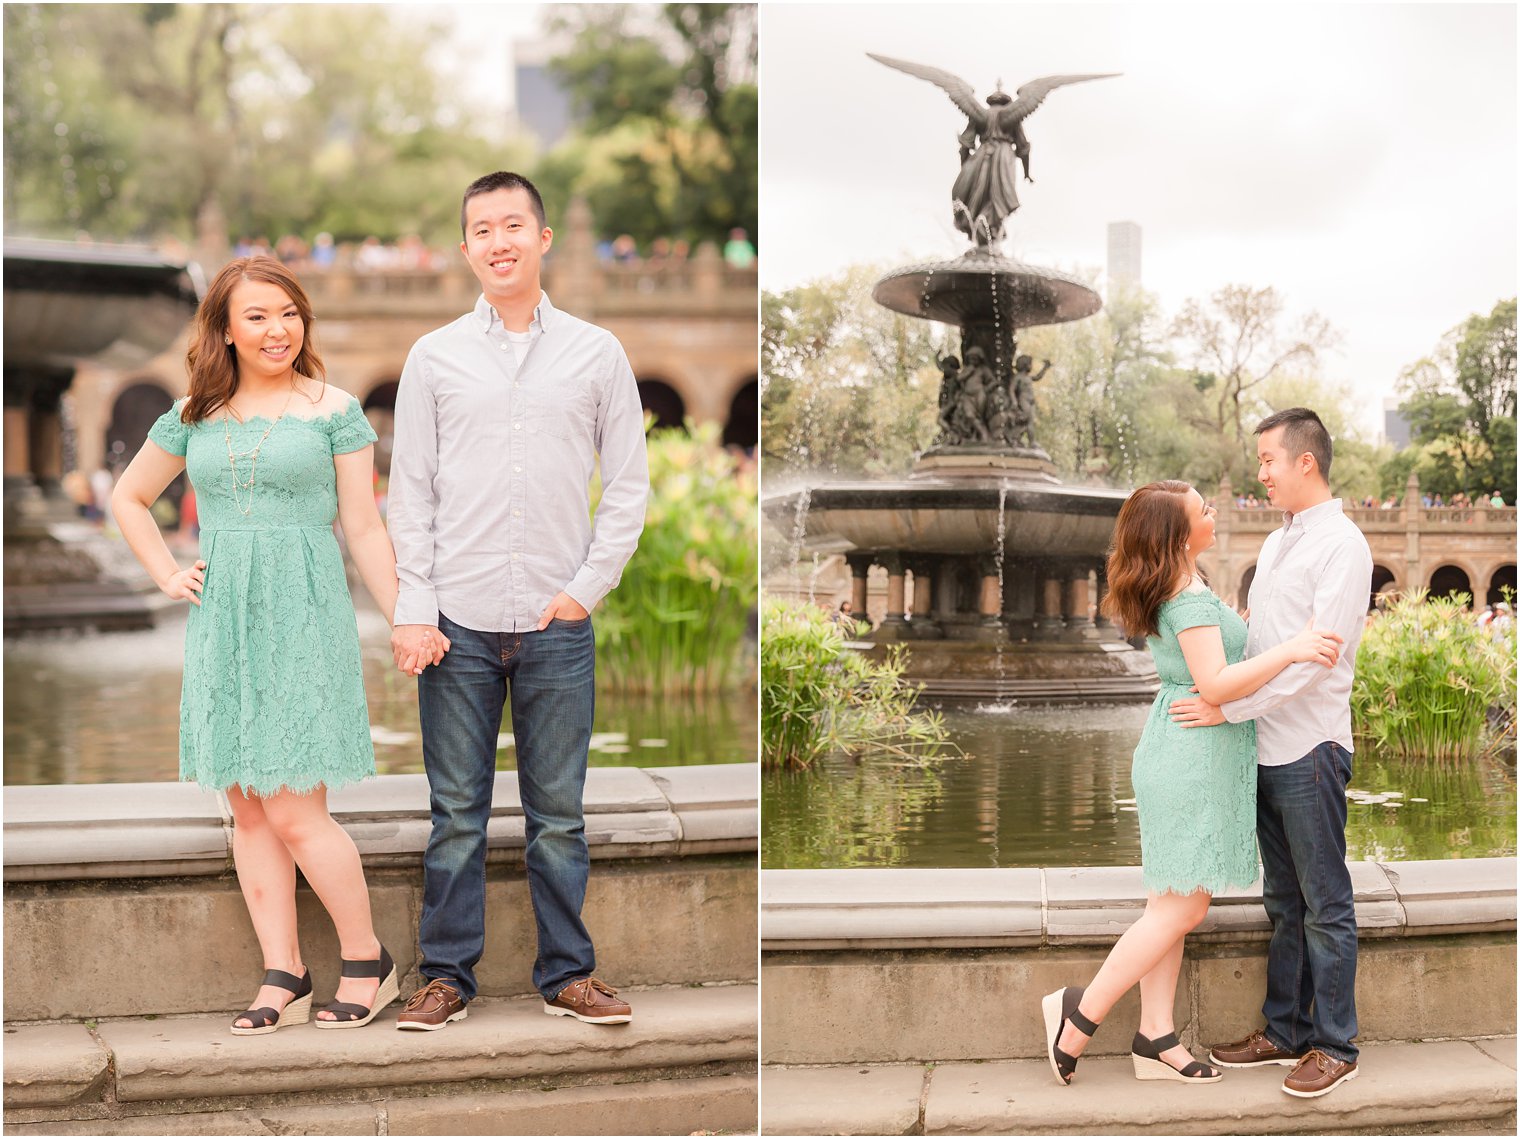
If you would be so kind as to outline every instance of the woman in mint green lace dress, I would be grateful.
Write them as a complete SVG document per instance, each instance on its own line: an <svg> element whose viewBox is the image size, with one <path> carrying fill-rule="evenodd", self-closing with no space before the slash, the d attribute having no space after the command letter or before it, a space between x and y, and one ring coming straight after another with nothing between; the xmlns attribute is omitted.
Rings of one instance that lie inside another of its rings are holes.
<svg viewBox="0 0 1520 1139"><path fill-rule="evenodd" d="M1174 1037L1172 1013L1185 936L1202 920L1215 892L1251 884L1259 874L1255 836L1256 753L1254 723L1227 723L1207 728L1183 728L1168 717L1169 704L1195 688L1213 704L1248 696L1293 661L1312 661L1332 666L1342 639L1332 632L1307 630L1281 646L1245 660L1246 623L1200 580L1195 559L1214 542L1214 511L1187 482L1164 481L1134 491L1121 509L1108 562L1106 610L1126 631L1146 634L1162 682L1134 755L1132 778L1141 826L1142 870L1148 901L1142 917L1123 934L1086 990L1070 986L1048 995L1042 1001L1050 1063L1058 1081L1069 1084L1079 1057L1098 1024L1124 993L1138 982L1141 992L1140 1028L1131 1047L1136 1078L1202 1083L1219 1080L1220 1072L1193 1059Z"/></svg>
<svg viewBox="0 0 1520 1139"><path fill-rule="evenodd" d="M375 773L355 616L332 523L338 518L363 581L389 620L398 594L393 553L372 495L374 433L353 396L327 385L311 340L312 308L298 282L277 260L261 257L234 260L217 275L200 307L188 357L189 393L156 423L112 495L115 515L128 544L166 594L190 603L181 707L181 777L225 792L234 818L233 843L236 868L268 972L252 1008L233 1022L235 1035L261 1034L310 1018L311 978L302 961L296 926L295 871L298 866L334 920L345 961L337 1002L318 1015L319 1027L351 1027L365 1023L397 994L394 964L375 938L358 849L328 812L326 791ZM181 570L154 523L148 508L183 469L195 487L201 526L201 559Z"/></svg>

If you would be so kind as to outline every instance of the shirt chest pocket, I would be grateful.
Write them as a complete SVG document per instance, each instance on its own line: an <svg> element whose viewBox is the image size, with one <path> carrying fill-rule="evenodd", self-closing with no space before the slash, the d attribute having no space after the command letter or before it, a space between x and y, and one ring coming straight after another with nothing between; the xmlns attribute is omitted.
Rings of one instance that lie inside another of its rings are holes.
<svg viewBox="0 0 1520 1139"><path fill-rule="evenodd" d="M531 421L535 431L563 440L590 441L594 438L597 404L594 385L590 378L579 375L537 384L530 393Z"/></svg>

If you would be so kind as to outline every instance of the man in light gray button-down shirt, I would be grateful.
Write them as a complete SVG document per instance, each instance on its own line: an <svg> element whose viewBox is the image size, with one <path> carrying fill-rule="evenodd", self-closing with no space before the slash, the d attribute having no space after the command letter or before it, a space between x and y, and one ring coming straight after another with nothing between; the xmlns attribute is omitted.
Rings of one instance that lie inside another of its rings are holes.
<svg viewBox="0 0 1520 1139"><path fill-rule="evenodd" d="M1355 989L1357 934L1352 885L1345 860L1346 790L1351 776L1353 742L1350 703L1355 658L1370 598L1372 561L1367 541L1329 490L1332 442L1317 414L1306 408L1293 408L1271 415L1258 428L1259 477L1285 521L1264 543L1249 595L1248 657L1282 643L1310 624L1340 633L1345 647L1333 668L1295 663L1249 696L1216 708L1200 698L1173 702L1172 719L1189 727L1256 720L1258 749L1257 832L1263 867L1263 901L1272 924L1263 1026L1242 1041L1213 1048L1210 1059L1224 1066L1293 1065L1281 1089L1294 1096L1312 1099L1357 1076Z"/></svg>
<svg viewBox="0 0 1520 1139"><path fill-rule="evenodd" d="M476 991L475 967L484 950L486 840L503 708L510 693L518 782L526 825L526 867L540 947L532 977L550 1012L596 1023L625 1023L632 1012L594 973L594 949L580 915L589 870L582 801L594 702L594 640L589 611L616 585L640 535L649 488L642 411L634 377L620 344L610 333L555 308L540 287L540 267L553 239L537 189L521 176L498 171L471 184L462 205L463 252L484 290L473 311L417 341L407 360L397 396L388 514L400 582L393 645L397 666L418 676L425 769L429 778L433 826L427 850L419 936L425 985L407 1004L397 1023L400 1028L435 1029L463 1016ZM599 461L603 490L592 524L588 486Z"/></svg>

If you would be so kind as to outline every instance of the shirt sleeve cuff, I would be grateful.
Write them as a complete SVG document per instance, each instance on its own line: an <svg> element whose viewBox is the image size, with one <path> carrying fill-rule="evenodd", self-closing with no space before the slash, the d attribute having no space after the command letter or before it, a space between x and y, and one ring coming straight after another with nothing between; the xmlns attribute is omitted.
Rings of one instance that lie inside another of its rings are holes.
<svg viewBox="0 0 1520 1139"><path fill-rule="evenodd" d="M1240 723L1253 719L1252 710L1244 700L1227 701L1227 702L1219 706L1221 713L1227 722L1234 723Z"/></svg>
<svg viewBox="0 0 1520 1139"><path fill-rule="evenodd" d="M583 565L572 581L563 590L589 613L613 587L588 566Z"/></svg>
<svg viewBox="0 0 1520 1139"><path fill-rule="evenodd" d="M438 626L438 610L435 590L428 589L412 589L402 588L399 593L395 609L393 624L397 626L414 624Z"/></svg>

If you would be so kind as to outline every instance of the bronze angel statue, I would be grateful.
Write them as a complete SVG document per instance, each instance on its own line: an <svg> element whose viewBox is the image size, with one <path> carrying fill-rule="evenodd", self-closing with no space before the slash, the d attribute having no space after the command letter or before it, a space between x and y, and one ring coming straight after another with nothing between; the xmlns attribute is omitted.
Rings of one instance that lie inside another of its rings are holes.
<svg viewBox="0 0 1520 1139"><path fill-rule="evenodd" d="M968 124L959 137L961 168L952 190L955 226L981 248L1001 240L1005 221L1019 206L1016 192L1017 163L1022 162L1025 179L1032 182L1029 172L1030 145L1021 124L1055 88L1068 84L1109 77L1120 73L1056 75L1033 80L1017 88L1017 100L1003 91L1000 80L997 90L987 96L985 108L977 103L971 84L938 68L867 53L878 62L938 85L968 117Z"/></svg>

